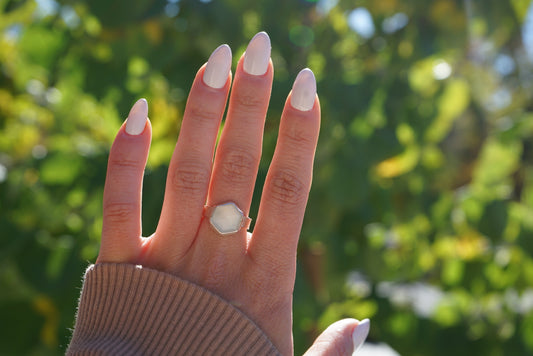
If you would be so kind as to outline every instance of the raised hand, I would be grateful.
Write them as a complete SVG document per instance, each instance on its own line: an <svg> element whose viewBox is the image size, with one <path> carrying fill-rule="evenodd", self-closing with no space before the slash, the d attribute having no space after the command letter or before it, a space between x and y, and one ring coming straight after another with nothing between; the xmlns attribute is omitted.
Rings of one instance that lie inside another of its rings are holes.
<svg viewBox="0 0 533 356"><path fill-rule="evenodd" d="M147 102L142 98L132 108L125 123L118 133L110 153L104 196L103 228L101 248L97 263L107 262L137 264L175 275L210 290L241 310L260 327L283 355L293 354L292 333L292 299L296 268L296 249L312 179L313 163L320 125L320 111L314 75L309 69L302 70L297 77L284 107L274 156L268 172L253 233L247 232L245 227L237 224L240 218L237 206L245 218L249 213L261 152L264 125L272 86L273 66L270 57L270 38L262 31L252 39L238 63L233 84L230 68L232 61L231 50L226 44L218 47L197 74L188 99L178 140L169 167L161 216L156 230L150 237L142 237L141 218L141 197L143 174L150 146L151 134ZM216 141L231 85L232 89L223 130L215 153ZM349 341L358 321L349 319L341 325ZM220 205L232 202L225 211ZM226 226L217 227L217 220Z"/></svg>

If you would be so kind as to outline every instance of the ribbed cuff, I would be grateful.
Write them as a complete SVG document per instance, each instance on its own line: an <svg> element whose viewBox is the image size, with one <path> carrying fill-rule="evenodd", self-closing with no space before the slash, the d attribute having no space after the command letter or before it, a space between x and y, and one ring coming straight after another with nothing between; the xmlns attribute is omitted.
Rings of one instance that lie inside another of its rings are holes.
<svg viewBox="0 0 533 356"><path fill-rule="evenodd" d="M89 266L86 272L74 332L66 355L280 355L264 333L247 317L237 309L209 291L169 274L134 265L105 263Z"/></svg>

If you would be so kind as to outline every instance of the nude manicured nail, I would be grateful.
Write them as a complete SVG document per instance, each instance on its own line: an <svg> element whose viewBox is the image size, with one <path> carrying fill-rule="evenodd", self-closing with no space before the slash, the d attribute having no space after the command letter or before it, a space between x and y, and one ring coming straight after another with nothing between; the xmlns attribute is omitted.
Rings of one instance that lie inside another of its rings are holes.
<svg viewBox="0 0 533 356"><path fill-rule="evenodd" d="M222 88L226 83L231 66L232 56L230 47L228 45L224 44L215 49L211 55L207 63L203 76L203 80L205 84L215 89Z"/></svg>
<svg viewBox="0 0 533 356"><path fill-rule="evenodd" d="M130 111L127 118L125 130L127 134L133 135L137 135L141 134L144 130L146 124L148 111L148 105L146 99L143 98L138 100L133 106Z"/></svg>
<svg viewBox="0 0 533 356"><path fill-rule="evenodd" d="M257 76L265 74L268 68L271 51L271 44L269 36L266 32L259 32L252 38L247 47L244 57L243 67L245 72L252 75L257 75Z"/></svg>
<svg viewBox="0 0 533 356"><path fill-rule="evenodd" d="M368 335L370 327L370 321L369 319L365 319L360 322L354 330L352 334L353 345L354 347L354 354L362 346Z"/></svg>
<svg viewBox="0 0 533 356"><path fill-rule="evenodd" d="M300 71L293 85L291 97L291 103L292 107L301 111L308 111L312 109L314 105L316 94L316 81L313 72L307 68Z"/></svg>

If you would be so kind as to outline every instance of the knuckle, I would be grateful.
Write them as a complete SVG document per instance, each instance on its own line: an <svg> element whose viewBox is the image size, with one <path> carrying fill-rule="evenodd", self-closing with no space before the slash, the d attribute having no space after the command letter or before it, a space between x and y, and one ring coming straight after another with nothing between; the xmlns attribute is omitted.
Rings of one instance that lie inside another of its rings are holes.
<svg viewBox="0 0 533 356"><path fill-rule="evenodd" d="M206 275L204 279L206 286L209 289L216 291L222 289L227 280L227 274L228 268L226 259L219 256L215 256L215 257L211 259L207 265L207 270Z"/></svg>
<svg viewBox="0 0 533 356"><path fill-rule="evenodd" d="M313 136L314 135L310 135L309 130L304 129L301 125L291 125L281 132L282 138L286 140L290 144L295 147L315 147L315 140Z"/></svg>
<svg viewBox="0 0 533 356"><path fill-rule="evenodd" d="M106 218L107 222L114 223L123 223L127 222L131 220L133 216L133 214L137 208L137 204L133 203L113 202L111 203L104 203L103 207L104 215Z"/></svg>
<svg viewBox="0 0 533 356"><path fill-rule="evenodd" d="M178 191L188 193L197 194L204 191L209 183L210 173L209 169L193 163L189 163L185 164L178 164L178 168L174 169L172 180L173 185Z"/></svg>
<svg viewBox="0 0 533 356"><path fill-rule="evenodd" d="M262 100L257 97L259 96L255 95L246 94L242 94L237 96L237 102L240 110L244 111L245 112L256 112L261 109L262 104Z"/></svg>
<svg viewBox="0 0 533 356"><path fill-rule="evenodd" d="M249 151L242 149L233 149L226 152L224 159L221 163L221 174L223 179L231 183L241 183L249 181L249 180L257 166L259 159L258 157Z"/></svg>
<svg viewBox="0 0 533 356"><path fill-rule="evenodd" d="M219 114L217 112L209 111L202 107L193 107L190 112L191 113L191 117L196 121L201 123L202 124L211 124L218 121Z"/></svg>
<svg viewBox="0 0 533 356"><path fill-rule="evenodd" d="M128 159L122 156L118 156L110 158L109 165L114 168L120 170L136 170L139 166L139 162L136 160Z"/></svg>
<svg viewBox="0 0 533 356"><path fill-rule="evenodd" d="M298 176L293 173L286 171L280 171L273 176L270 187L271 195L274 201L276 201L282 205L298 205L305 202L308 193L308 189L306 189L306 185L300 180Z"/></svg>

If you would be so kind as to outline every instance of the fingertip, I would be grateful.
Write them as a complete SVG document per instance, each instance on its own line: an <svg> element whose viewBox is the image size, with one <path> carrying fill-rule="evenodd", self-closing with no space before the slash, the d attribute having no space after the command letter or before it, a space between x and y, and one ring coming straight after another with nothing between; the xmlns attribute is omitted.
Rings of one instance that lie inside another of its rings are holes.
<svg viewBox="0 0 533 356"><path fill-rule="evenodd" d="M137 155L141 157L145 154L147 154L150 148L152 136L152 128L150 119L147 117L143 127L140 133L136 134L132 134L128 133L127 120L123 123L116 135L111 148L111 154L118 151L120 152L124 152L133 150Z"/></svg>
<svg viewBox="0 0 533 356"><path fill-rule="evenodd" d="M243 62L243 69L246 73L257 76L265 75L270 65L271 45L270 39L267 33L263 31L256 34L250 41L245 52Z"/></svg>
<svg viewBox="0 0 533 356"><path fill-rule="evenodd" d="M133 136L140 135L144 131L148 117L148 104L146 99L141 98L133 105L129 113L126 121L125 130L126 133Z"/></svg>
<svg viewBox="0 0 533 356"><path fill-rule="evenodd" d="M224 87L227 81L231 69L232 59L232 53L231 49L227 44L223 44L213 51L205 67L203 75L203 82L208 86L214 89L219 89Z"/></svg>
<svg viewBox="0 0 533 356"><path fill-rule="evenodd" d="M293 86L290 99L291 106L296 109L304 112L309 111L314 107L317 96L317 91L316 80L313 72L308 68L304 68L306 69L301 70L295 80Z"/></svg>
<svg viewBox="0 0 533 356"><path fill-rule="evenodd" d="M370 321L369 319L365 319L361 321L357 323L357 325L353 331L352 336L353 343L354 353L361 348L369 333L370 327Z"/></svg>
<svg viewBox="0 0 533 356"><path fill-rule="evenodd" d="M354 351L353 336L354 331L356 330L359 322L355 319L342 319L332 324L322 332L308 351L304 356L311 356L326 355L337 356L352 355Z"/></svg>

